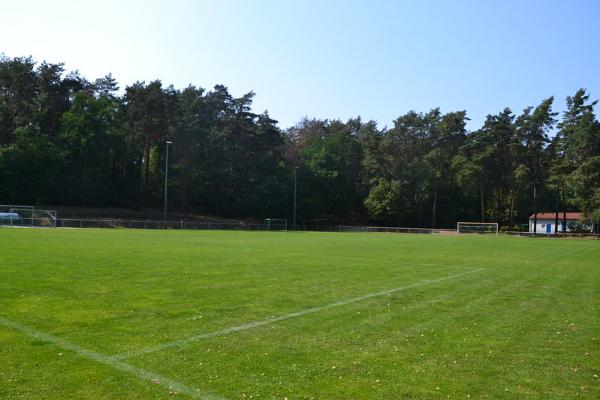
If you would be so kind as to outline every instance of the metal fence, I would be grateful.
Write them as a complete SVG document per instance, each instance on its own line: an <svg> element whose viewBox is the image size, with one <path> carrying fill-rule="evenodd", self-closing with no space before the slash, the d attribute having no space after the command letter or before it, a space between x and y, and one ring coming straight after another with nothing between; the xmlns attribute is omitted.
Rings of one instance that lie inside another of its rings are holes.
<svg viewBox="0 0 600 400"><path fill-rule="evenodd" d="M425 234L445 234L456 235L456 229L438 229L416 228L390 227L364 226L355 226L339 225L338 231L345 232L369 232L392 233L402 233Z"/></svg>
<svg viewBox="0 0 600 400"><path fill-rule="evenodd" d="M140 229L199 230L267 230L275 231L286 230L285 225L272 223L268 224L249 224L216 222L201 222L178 220L180 221L134 220L112 219L68 219L65 218L57 220L57 227L70 228L117 228Z"/></svg>
<svg viewBox="0 0 600 400"><path fill-rule="evenodd" d="M237 230L260 231L315 231L338 232L367 232L400 233L443 234L456 234L455 229L435 229L367 226L333 225L309 225L305 224L296 226L294 229L283 222L279 224L272 221L263 224L253 223L202 222L187 221L181 220L177 221L137 220L111 219L86 219L65 218L56 220L56 226L66 228L114 228L147 229L212 230Z"/></svg>
<svg viewBox="0 0 600 400"><path fill-rule="evenodd" d="M171 220L167 221L147 220L105 219L63 218L57 218L55 227L62 228L110 228L147 229L192 230L237 230L260 231L315 231L338 232L365 232L398 233L443 234L457 234L455 229L436 229L366 226L334 225L313 225L303 224L291 229L286 223L277 223L273 221L264 224L250 223L206 222L185 221L181 220L177 221ZM21 226L38 227L54 227L54 224L49 225L46 218L29 218L26 223L12 224L13 227Z"/></svg>
<svg viewBox="0 0 600 400"><path fill-rule="evenodd" d="M69 218L59 218L55 220L45 217L43 218L31 218L9 221L0 221L0 225L12 227L40 227L77 228L140 229L185 230L227 230L250 231L303 231L346 232L399 233L416 234L458 235L456 229L439 229L394 227L311 224L305 224L297 225L294 229L283 223L277 224L272 221L264 224L254 223L208 222L204 222L177 220L162 221L156 220L97 219ZM591 233L571 233L571 232L555 234L508 231L503 231L499 235L516 236L534 238L565 238L569 237L584 238L595 238L600 239L600 235ZM477 235L480 233L467 233L464 235Z"/></svg>
<svg viewBox="0 0 600 400"><path fill-rule="evenodd" d="M600 234L596 233L586 232L570 232L562 233L564 232L554 233L540 233L526 232L511 231L507 231L499 233L510 236L516 236L534 238L596 238L600 238Z"/></svg>

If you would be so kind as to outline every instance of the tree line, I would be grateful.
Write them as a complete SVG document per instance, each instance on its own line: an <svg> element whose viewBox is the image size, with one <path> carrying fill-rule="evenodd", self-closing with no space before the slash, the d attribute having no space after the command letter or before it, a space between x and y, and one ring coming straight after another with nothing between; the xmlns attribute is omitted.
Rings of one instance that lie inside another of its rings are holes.
<svg viewBox="0 0 600 400"><path fill-rule="evenodd" d="M468 131L466 110L442 113L438 107L427 112L411 111L398 117L391 127L378 128L376 121L304 119L290 129L281 129L267 112L257 113L252 109L253 92L235 98L224 85L209 90L191 85L180 90L159 81L137 82L121 91L111 74L90 82L77 72L67 72L63 64L37 63L30 57L0 57L0 203L129 207L162 207L166 141L172 141L169 165L169 208L184 212L200 212L229 217L292 218L295 177L297 181L297 222L307 221L327 223L372 223L398 226L451 227L459 220L497 222L508 229L518 229L534 211L584 211L600 224L600 125L593 110L597 102L582 88L566 99L566 111L561 115L553 111L553 96L516 114L509 107L488 116L480 129Z"/></svg>

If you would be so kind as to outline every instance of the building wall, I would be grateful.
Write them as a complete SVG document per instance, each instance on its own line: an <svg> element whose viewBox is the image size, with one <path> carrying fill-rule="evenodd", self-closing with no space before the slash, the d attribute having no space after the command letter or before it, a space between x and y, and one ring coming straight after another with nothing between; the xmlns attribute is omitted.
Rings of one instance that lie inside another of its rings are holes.
<svg viewBox="0 0 600 400"><path fill-rule="evenodd" d="M537 233L556 233L555 219L537 219ZM532 218L529 222L529 232L534 232L533 222L534 222ZM563 232L562 223L562 219L559 219L558 231L559 233ZM568 224L573 221L567 219L567 226L566 231L569 232ZM547 225L551 225L550 230L552 231L548 232L547 230Z"/></svg>

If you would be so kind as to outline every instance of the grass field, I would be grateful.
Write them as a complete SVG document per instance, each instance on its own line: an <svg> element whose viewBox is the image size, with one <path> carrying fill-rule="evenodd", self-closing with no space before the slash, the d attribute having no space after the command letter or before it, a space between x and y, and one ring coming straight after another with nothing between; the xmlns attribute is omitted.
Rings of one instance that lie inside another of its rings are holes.
<svg viewBox="0 0 600 400"><path fill-rule="evenodd" d="M600 399L600 241L392 234L247 232L195 232L177 231L0 229L0 399L159 399L182 398L232 399L515 399Z"/></svg>

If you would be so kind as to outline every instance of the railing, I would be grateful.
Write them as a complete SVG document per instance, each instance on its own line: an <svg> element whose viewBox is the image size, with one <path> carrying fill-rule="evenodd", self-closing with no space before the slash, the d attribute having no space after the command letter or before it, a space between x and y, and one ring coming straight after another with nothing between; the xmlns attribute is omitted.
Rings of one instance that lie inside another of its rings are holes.
<svg viewBox="0 0 600 400"><path fill-rule="evenodd" d="M285 230L285 226L271 223L270 225L264 224L247 224L235 223L213 222L201 222L178 220L180 221L134 220L112 219L64 219L57 219L57 227L70 228L118 228L141 229L158 229L201 230Z"/></svg>
<svg viewBox="0 0 600 400"><path fill-rule="evenodd" d="M22 216L18 215L13 217L7 218L0 218L0 226L19 228L22 227L28 227L32 228L45 227L52 228L56 227L56 219L54 219L50 216L46 217L34 217Z"/></svg>
<svg viewBox="0 0 600 400"><path fill-rule="evenodd" d="M289 227L284 224L277 225L272 222L268 224L220 222L202 222L178 220L161 221L153 220L98 219L65 218L53 220L49 218L24 218L19 220L9 221L0 221L0 225L11 227L48 227L71 228L153 229L186 230L228 230L261 231L286 231ZM297 231L353 232L428 234L457 235L456 229L440 229L393 227L340 225L313 225L303 224L288 230ZM503 231L500 235L517 236L535 238L544 238L587 237L600 239L600 234L571 232L555 234L508 231Z"/></svg>
<svg viewBox="0 0 600 400"><path fill-rule="evenodd" d="M369 232L392 233L403 233L426 234L447 234L456 235L456 229L439 229L417 228L391 227L365 226L358 226L338 225L338 231L343 232Z"/></svg>
<svg viewBox="0 0 600 400"><path fill-rule="evenodd" d="M583 238L587 237L592 238L600 238L600 234L596 233L586 232L567 232L551 233L541 232L537 233L529 232L509 231L505 231L500 233L502 234L512 236L517 236L535 238L574 238Z"/></svg>
<svg viewBox="0 0 600 400"><path fill-rule="evenodd" d="M266 224L214 222L176 221L172 220L166 221L146 220L105 219L57 218L55 226L59 228L108 228L147 229L212 230L237 230L260 231L283 231L289 228L285 223L277 224L272 221ZM331 225L308 225L304 224L295 226L297 231L356 232L404 233L425 234L456 234L455 229L437 229L369 226ZM39 227L54 227L54 221L50 224L47 218L29 218L26 222L23 220L8 226Z"/></svg>

